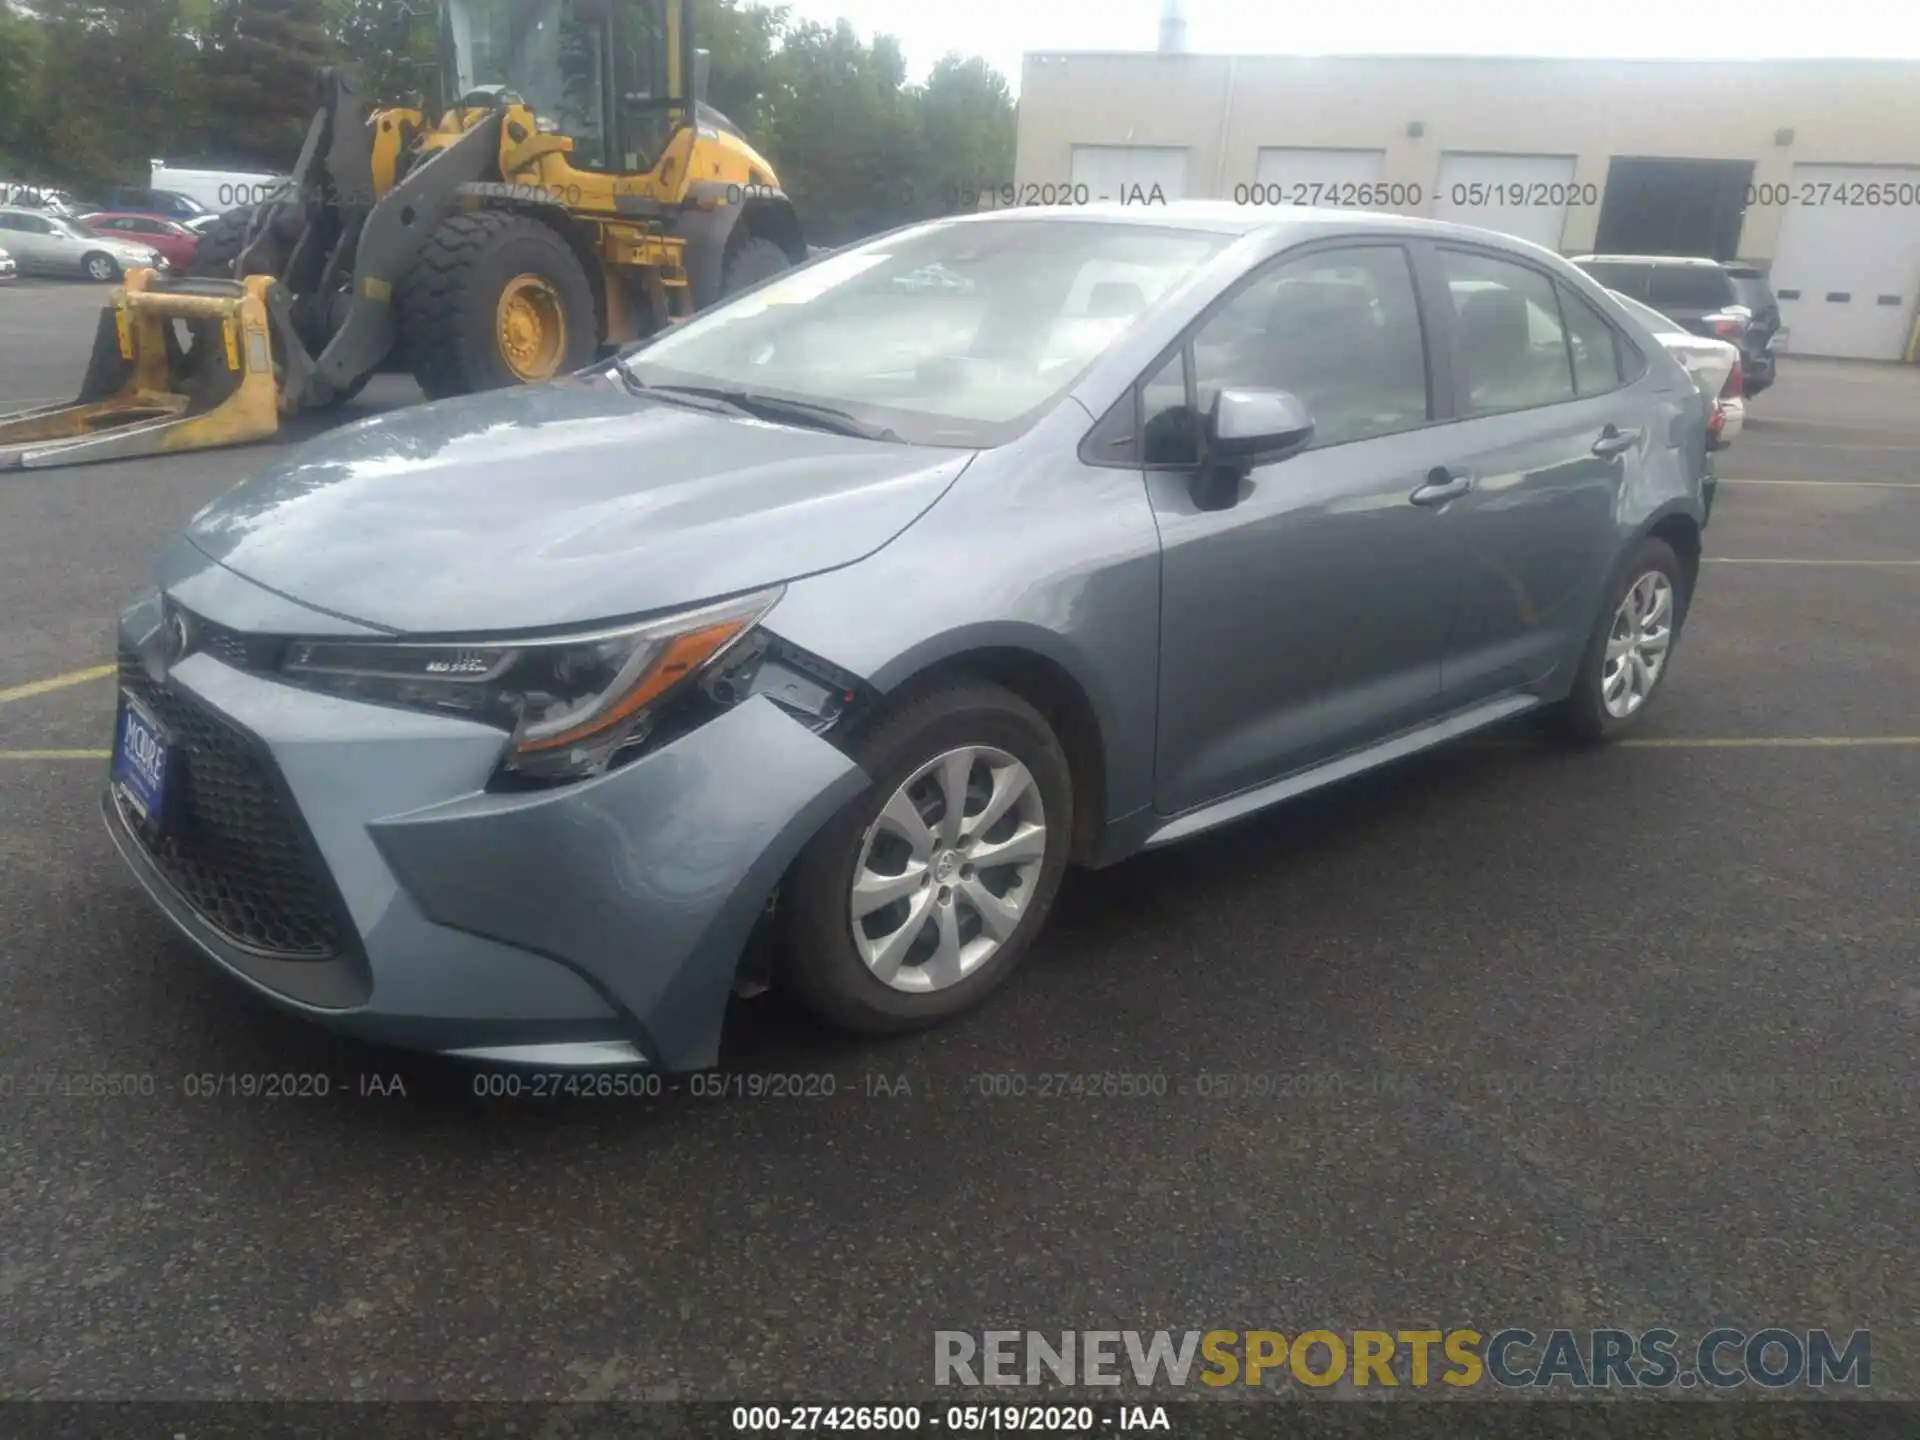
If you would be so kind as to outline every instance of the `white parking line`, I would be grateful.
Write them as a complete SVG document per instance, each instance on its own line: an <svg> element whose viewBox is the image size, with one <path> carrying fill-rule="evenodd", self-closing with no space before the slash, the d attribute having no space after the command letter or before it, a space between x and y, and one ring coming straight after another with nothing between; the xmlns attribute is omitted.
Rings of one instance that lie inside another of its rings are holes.
<svg viewBox="0 0 1920 1440"><path fill-rule="evenodd" d="M1920 441L1902 445L1865 444L1846 442L1819 442L1780 440L1769 437L1755 436L1756 443L1763 437L1768 448L1802 448L1820 450L1864 451L1875 452L1908 452L1914 450Z"/></svg>
<svg viewBox="0 0 1920 1440"><path fill-rule="evenodd" d="M1761 565L1819 567L1823 566L1865 568L1905 568L1920 567L1920 559L1837 559L1750 557L1702 557L1702 563L1726 565Z"/></svg>

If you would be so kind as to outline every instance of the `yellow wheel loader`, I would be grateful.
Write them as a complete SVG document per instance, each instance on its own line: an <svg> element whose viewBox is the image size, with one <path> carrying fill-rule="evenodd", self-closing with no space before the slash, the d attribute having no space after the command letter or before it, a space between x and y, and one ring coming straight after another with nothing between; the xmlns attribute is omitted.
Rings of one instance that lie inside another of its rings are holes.
<svg viewBox="0 0 1920 1440"><path fill-rule="evenodd" d="M290 180L257 206L232 212L205 233L185 276L133 271L102 315L83 392L74 403L0 417L0 469L33 468L240 443L273 434L284 416L348 400L383 366L409 368L430 399L547 380L806 259L797 213L768 163L703 97L706 54L694 48L690 0L440 0L438 53L445 110L437 119L408 108L367 111L350 70L321 72L321 102Z"/></svg>

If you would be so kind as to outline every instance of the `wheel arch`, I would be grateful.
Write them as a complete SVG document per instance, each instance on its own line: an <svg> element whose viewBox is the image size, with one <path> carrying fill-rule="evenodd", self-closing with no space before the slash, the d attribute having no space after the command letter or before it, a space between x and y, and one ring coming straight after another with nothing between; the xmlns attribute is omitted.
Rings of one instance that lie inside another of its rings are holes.
<svg viewBox="0 0 1920 1440"><path fill-rule="evenodd" d="M1657 538L1668 544L1680 559L1685 569L1688 603L1696 589L1701 563L1703 544L1702 527L1696 518L1685 509L1672 508L1652 521L1643 532L1644 538Z"/></svg>
<svg viewBox="0 0 1920 1440"><path fill-rule="evenodd" d="M797 211L785 194L773 194L722 205L712 210L688 210L675 223L673 232L686 242L686 266L696 308L704 308L719 299L727 255L736 238L763 237L779 245L794 265L805 263L808 256Z"/></svg>
<svg viewBox="0 0 1920 1440"><path fill-rule="evenodd" d="M1074 794L1070 861L1090 863L1107 821L1109 747L1095 694L1056 647L1025 632L1016 634L990 633L906 657L888 667L873 683L883 707L919 690L964 677L1000 684L1038 709L1053 730L1067 756Z"/></svg>

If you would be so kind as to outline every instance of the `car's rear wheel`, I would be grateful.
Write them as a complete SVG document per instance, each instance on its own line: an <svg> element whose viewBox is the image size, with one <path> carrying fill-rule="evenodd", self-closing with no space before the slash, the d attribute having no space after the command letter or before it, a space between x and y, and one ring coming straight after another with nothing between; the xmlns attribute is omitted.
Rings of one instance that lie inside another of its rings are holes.
<svg viewBox="0 0 1920 1440"><path fill-rule="evenodd" d="M1651 537L1642 542L1617 581L1585 651L1572 691L1554 716L1564 733L1581 743L1605 743L1640 721L1667 674L1689 601L1687 573L1673 549L1665 541Z"/></svg>
<svg viewBox="0 0 1920 1440"><path fill-rule="evenodd" d="M977 680L935 686L895 705L853 739L848 750L875 783L828 824L798 860L782 893L783 940L777 978L811 1009L833 1023L863 1033L890 1033L934 1024L972 1007L1007 978L1042 927L1065 869L1073 809L1070 767L1059 741L1039 712L1009 690Z"/></svg>

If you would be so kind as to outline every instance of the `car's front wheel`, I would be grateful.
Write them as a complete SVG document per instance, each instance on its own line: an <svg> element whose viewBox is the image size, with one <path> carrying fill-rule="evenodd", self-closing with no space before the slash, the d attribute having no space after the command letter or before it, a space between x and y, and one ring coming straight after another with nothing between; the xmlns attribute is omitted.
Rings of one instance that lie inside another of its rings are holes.
<svg viewBox="0 0 1920 1440"><path fill-rule="evenodd" d="M850 742L850 753L875 783L827 825L798 860L782 893L783 941L778 978L812 1010L831 1022L862 1033L891 1033L933 1024L971 1008L1008 977L1044 923L1067 863L1073 807L1070 767L1059 741L1043 717L1017 694L990 682L958 681L929 688L891 707Z"/></svg>
<svg viewBox="0 0 1920 1440"><path fill-rule="evenodd" d="M119 264L109 255L99 252L91 252L84 258L82 267L87 277L96 282L105 282L117 279L121 273Z"/></svg>
<svg viewBox="0 0 1920 1440"><path fill-rule="evenodd" d="M1640 719L1667 673L1689 600L1686 571L1670 544L1651 536L1638 547L1610 593L1609 601L1584 653L1574 687L1556 714L1562 730L1577 741L1598 744L1615 738Z"/></svg>

